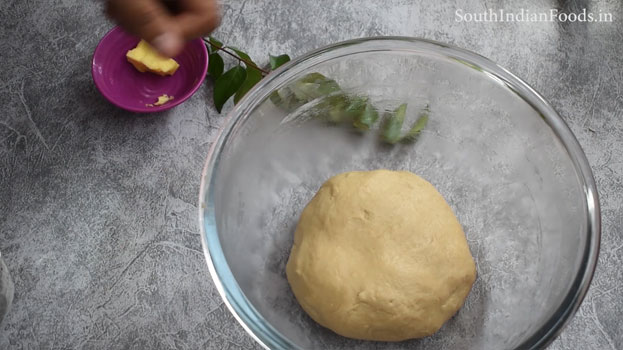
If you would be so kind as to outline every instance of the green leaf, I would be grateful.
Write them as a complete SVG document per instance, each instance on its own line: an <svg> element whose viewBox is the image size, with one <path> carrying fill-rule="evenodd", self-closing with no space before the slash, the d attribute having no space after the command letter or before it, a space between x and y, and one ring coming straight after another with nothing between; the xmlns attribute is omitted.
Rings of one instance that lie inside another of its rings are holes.
<svg viewBox="0 0 623 350"><path fill-rule="evenodd" d="M338 84L334 80L328 79L319 73L310 73L292 84L291 88L296 97L301 100L308 102L318 98L332 94L341 90Z"/></svg>
<svg viewBox="0 0 623 350"><path fill-rule="evenodd" d="M249 55L246 53L235 47L231 46L228 46L226 47L234 51L239 57L251 62L251 63L255 64L251 59Z"/></svg>
<svg viewBox="0 0 623 350"><path fill-rule="evenodd" d="M209 55L209 60L208 73L212 78L216 80L217 79L221 76L224 70L224 63L223 59L220 55L219 53L215 52Z"/></svg>
<svg viewBox="0 0 623 350"><path fill-rule="evenodd" d="M246 67L246 78L241 86L236 93L234 97L234 103L237 104L242 97L254 86L262 79L262 75L260 71L256 69L251 67Z"/></svg>
<svg viewBox="0 0 623 350"><path fill-rule="evenodd" d="M269 55L270 66L271 70L274 70L278 68L282 65L290 61L290 57L286 54L282 54L284 55L275 56Z"/></svg>
<svg viewBox="0 0 623 350"><path fill-rule="evenodd" d="M211 36L208 37L210 42L217 45L218 46L222 48L223 47L223 43L220 41Z"/></svg>
<svg viewBox="0 0 623 350"><path fill-rule="evenodd" d="M246 79L247 73L245 69L241 66L236 66L226 72L217 79L214 85L214 92L213 97L215 106L218 112L220 113L226 101L238 91Z"/></svg>
<svg viewBox="0 0 623 350"><path fill-rule="evenodd" d="M410 141L415 141L419 135L421 131L425 128L427 124L429 119L427 114L422 114L416 121L408 132L402 137L401 141L409 142Z"/></svg>
<svg viewBox="0 0 623 350"><path fill-rule="evenodd" d="M326 108L326 112L327 121L333 124L338 124L346 121L349 116L347 112L348 104L348 99L346 95L342 94L337 95L329 96L323 101L321 105Z"/></svg>
<svg viewBox="0 0 623 350"><path fill-rule="evenodd" d="M318 92L323 95L327 95L341 90L340 86L333 80L329 80L319 83L319 87Z"/></svg>
<svg viewBox="0 0 623 350"><path fill-rule="evenodd" d="M406 113L407 105L406 103L403 103L395 110L393 114L389 114L386 118L386 122L384 126L382 136L383 140L391 144L394 144L402 138L400 136Z"/></svg>
<svg viewBox="0 0 623 350"><path fill-rule="evenodd" d="M287 111L291 111L303 105L305 102L298 99L294 94L290 88L286 86L274 92L271 96L271 100L276 106L281 108Z"/></svg>
<svg viewBox="0 0 623 350"><path fill-rule="evenodd" d="M363 111L356 116L353 123L354 127L360 130L365 131L369 130L374 124L378 120L379 116L378 112L376 109L366 98L364 107Z"/></svg>
<svg viewBox="0 0 623 350"><path fill-rule="evenodd" d="M272 103L277 107L282 107L284 106L284 102L280 95L278 90L274 90L269 97Z"/></svg>
<svg viewBox="0 0 623 350"><path fill-rule="evenodd" d="M318 92L319 85L314 83L307 83L298 81L290 87L297 99L309 102L319 97L324 96Z"/></svg>
<svg viewBox="0 0 623 350"><path fill-rule="evenodd" d="M350 114L353 118L357 117L361 114L362 114L365 109L368 99L365 97L355 97L349 99L349 104L347 108L346 107L346 112Z"/></svg>
<svg viewBox="0 0 623 350"><path fill-rule="evenodd" d="M364 113L367 102L367 98L363 97L346 97L344 109L341 117L341 121L353 123ZM337 96L343 95L342 93Z"/></svg>
<svg viewBox="0 0 623 350"><path fill-rule="evenodd" d="M291 111L315 99L328 96L341 91L340 86L333 80L327 78L322 74L315 72L307 74L301 78L276 91L271 94L271 101L278 107L287 111ZM326 100L319 103L318 108L322 108L323 113L329 114L331 109ZM346 109L348 104L333 108L333 116L329 119L342 119L338 115L339 108ZM341 98L346 97L340 93Z"/></svg>
<svg viewBox="0 0 623 350"><path fill-rule="evenodd" d="M257 70L261 72L261 71L258 65L252 60L248 54L237 48L232 46L228 46L226 47L234 51L238 56L244 60L248 61L247 62L241 61L248 67L252 67ZM249 62L250 64L246 63Z"/></svg>
<svg viewBox="0 0 623 350"><path fill-rule="evenodd" d="M307 74L298 80L302 82L313 83L317 83L328 80L325 76L320 73L314 72Z"/></svg>

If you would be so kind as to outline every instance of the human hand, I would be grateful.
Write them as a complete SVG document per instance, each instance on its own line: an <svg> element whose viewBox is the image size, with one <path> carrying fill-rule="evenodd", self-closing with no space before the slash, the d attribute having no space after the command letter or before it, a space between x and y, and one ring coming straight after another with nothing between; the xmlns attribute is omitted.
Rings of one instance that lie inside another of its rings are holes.
<svg viewBox="0 0 623 350"><path fill-rule="evenodd" d="M182 50L185 41L209 34L220 24L220 13L218 4L216 0L114 0L108 0L106 9L108 16L115 20L127 31L147 41L165 56L172 57L176 55ZM171 11L171 6L175 6L176 12Z"/></svg>

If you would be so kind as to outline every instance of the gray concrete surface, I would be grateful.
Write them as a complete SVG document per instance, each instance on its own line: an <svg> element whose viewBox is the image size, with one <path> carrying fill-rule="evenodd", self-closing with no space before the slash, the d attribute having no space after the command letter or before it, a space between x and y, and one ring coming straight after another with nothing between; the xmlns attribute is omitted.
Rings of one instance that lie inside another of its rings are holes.
<svg viewBox="0 0 623 350"><path fill-rule="evenodd" d="M207 83L190 101L169 112L152 116L137 116L112 107L97 93L90 76L90 57L96 44L112 25L103 17L99 2L74 0L4 0L0 7L0 250L13 276L16 291L13 307L0 328L0 349L68 349L72 348L139 349L258 349L227 311L211 281L200 247L196 215L200 173L209 147L224 119L211 105L211 83ZM326 44L357 37L381 35L408 35L443 41L475 51L505 66L542 93L569 123L590 160L600 192L603 215L603 239L598 268L590 292L575 318L550 349L623 349L623 231L623 96L623 2L617 1L478 0L417 2L410 0L328 0L306 1L276 0L226 0L224 6L224 21L216 36L230 44L245 48L260 62L266 62L266 54L287 52L295 56ZM548 11L552 8L575 11L612 12L613 23L456 23L454 11L479 12L489 9Z"/></svg>

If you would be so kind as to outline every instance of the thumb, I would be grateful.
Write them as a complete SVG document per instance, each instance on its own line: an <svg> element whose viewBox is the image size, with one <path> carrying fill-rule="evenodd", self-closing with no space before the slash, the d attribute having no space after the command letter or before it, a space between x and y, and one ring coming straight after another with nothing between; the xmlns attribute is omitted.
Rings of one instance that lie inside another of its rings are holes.
<svg viewBox="0 0 623 350"><path fill-rule="evenodd" d="M182 49L184 45L184 39L178 25L174 20L168 10L163 6L161 1L155 0L109 0L107 4L107 11L108 15L119 23L126 31L143 39L150 43L161 53L166 56L171 57L177 55Z"/></svg>
<svg viewBox="0 0 623 350"><path fill-rule="evenodd" d="M145 39L153 46L163 55L169 57L174 57L182 51L184 44L183 38L181 34L177 30L173 30L174 24L167 26L166 30L154 32L157 33L161 33L152 36L146 35L146 38L152 37L152 39Z"/></svg>

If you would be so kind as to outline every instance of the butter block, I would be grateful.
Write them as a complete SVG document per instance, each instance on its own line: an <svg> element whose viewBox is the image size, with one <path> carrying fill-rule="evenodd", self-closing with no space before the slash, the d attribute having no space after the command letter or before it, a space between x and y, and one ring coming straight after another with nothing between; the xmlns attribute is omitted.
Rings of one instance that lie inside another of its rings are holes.
<svg viewBox="0 0 623 350"><path fill-rule="evenodd" d="M155 103L151 104L146 104L147 107L151 107L163 105L170 101L174 99L174 97L166 94L159 96L158 99Z"/></svg>
<svg viewBox="0 0 623 350"><path fill-rule="evenodd" d="M165 57L156 51L150 44L143 40L141 40L138 44L136 48L128 51L126 55L127 60L140 72L144 72L148 71L162 76L173 75L179 67L179 64L173 59Z"/></svg>

